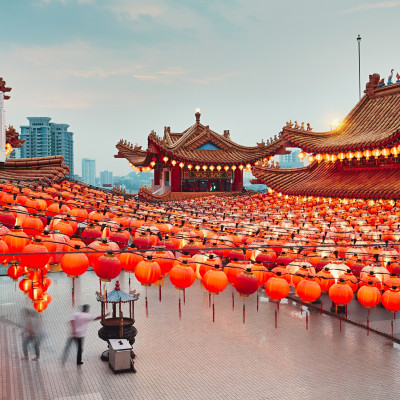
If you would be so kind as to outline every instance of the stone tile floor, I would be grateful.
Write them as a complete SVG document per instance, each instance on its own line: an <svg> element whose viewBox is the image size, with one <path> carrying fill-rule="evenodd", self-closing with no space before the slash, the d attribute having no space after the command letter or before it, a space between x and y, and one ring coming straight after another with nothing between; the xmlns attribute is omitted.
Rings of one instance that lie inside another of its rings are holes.
<svg viewBox="0 0 400 400"><path fill-rule="evenodd" d="M99 359L107 344L98 338L99 322L93 322L89 327L85 341L82 366L78 367L74 363L76 352L72 350L66 365L62 367L60 358L68 333L68 318L74 310L71 303L71 280L61 273L50 275L53 282L49 290L54 300L43 314L42 320L47 335L41 345L42 356L39 362L21 360L22 352L20 330L13 324L23 324L20 311L30 303L8 278L0 276L0 399L13 399L101 400L110 399L347 399L398 399L400 387L400 347L389 340L373 333L368 336L365 329L344 323L340 334L338 319L310 310L309 329L306 330L305 313L300 314L299 305L290 301L280 307L277 330L274 321L275 304L260 296L259 312L256 311L256 295L246 300L246 324L242 323L242 299L235 295L235 311L232 310L231 288L215 297L216 319L213 324L211 310L208 306L208 297L197 281L186 293L186 305L182 306L182 321L178 317L178 304L179 292L167 282L163 288L162 302L158 302L158 288L149 288L149 318L145 315L144 289L132 278L132 286L143 293L136 305L136 326L138 333L134 346L137 373L114 374L106 363ZM99 314L101 308L94 297L99 283L92 271L77 279L75 299L76 304L91 303L93 314ZM123 273L120 278L122 290L128 290L128 277ZM108 285L108 290L113 290L114 282Z"/></svg>

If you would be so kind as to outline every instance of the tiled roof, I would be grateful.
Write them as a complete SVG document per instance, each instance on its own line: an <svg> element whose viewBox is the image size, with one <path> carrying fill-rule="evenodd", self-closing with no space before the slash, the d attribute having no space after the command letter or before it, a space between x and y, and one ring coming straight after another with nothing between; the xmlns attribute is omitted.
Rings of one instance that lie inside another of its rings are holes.
<svg viewBox="0 0 400 400"><path fill-rule="evenodd" d="M69 174L69 167L64 164L64 156L50 156L48 157L29 158L21 159L7 159L5 163L0 165L0 179L8 181L16 181L29 183L34 182L39 182L43 183L62 179L65 175Z"/></svg>
<svg viewBox="0 0 400 400"><path fill-rule="evenodd" d="M376 87L380 78L378 74L370 75L370 80L367 84L366 93L344 120L338 128L331 132L320 132L306 131L292 128L289 124L283 128L281 136L294 146L299 147L310 153L338 152L343 151L372 149L375 148L381 148L397 140L400 136L400 83L397 83L379 88Z"/></svg>
<svg viewBox="0 0 400 400"><path fill-rule="evenodd" d="M221 135L213 131L208 127L199 122L199 114L196 123L181 133L171 133L169 127L165 127L164 136L162 139L153 131L149 134L147 152L142 150L140 146L134 146L121 140L116 146L118 150L117 158L125 158L131 163L137 166L148 165L152 157L156 154L166 154L169 158L188 163L202 163L227 165L238 164L244 164L251 163L268 156L276 153L285 154L285 145L287 142L283 139L279 138L271 143L266 142L257 143L257 146L249 147L240 145L232 141L228 130ZM206 143L210 143L220 150L202 149L198 148Z"/></svg>
<svg viewBox="0 0 400 400"><path fill-rule="evenodd" d="M391 165L384 165L373 167L345 167L341 162L329 163L322 162L319 164L315 162L307 167L295 169L276 169L259 166L253 167L253 174L256 178L278 192L290 195L332 197L357 198L385 198L393 199L400 198L400 167Z"/></svg>

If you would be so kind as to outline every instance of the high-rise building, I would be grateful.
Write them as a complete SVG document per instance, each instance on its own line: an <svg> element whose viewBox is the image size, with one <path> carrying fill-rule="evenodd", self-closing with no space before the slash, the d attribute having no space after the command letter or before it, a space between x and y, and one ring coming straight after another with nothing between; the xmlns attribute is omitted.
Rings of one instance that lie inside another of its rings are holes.
<svg viewBox="0 0 400 400"><path fill-rule="evenodd" d="M96 171L95 160L86 158L82 158L82 181L90 185L96 186Z"/></svg>
<svg viewBox="0 0 400 400"><path fill-rule="evenodd" d="M74 173L73 140L73 132L68 131L69 124L59 124L50 122L52 118L46 117L28 117L29 126L21 126L21 131L20 138L25 139L25 143L18 153L16 152L14 157L19 158L44 157L54 155L63 155L65 162L65 164L69 166L71 177Z"/></svg>
<svg viewBox="0 0 400 400"><path fill-rule="evenodd" d="M279 163L282 169L283 168L298 168L304 166L303 162L299 159L298 154L299 156L300 150L298 149L291 149L291 153L290 154L280 155L279 158Z"/></svg>
<svg viewBox="0 0 400 400"><path fill-rule="evenodd" d="M110 171L105 170L105 171L100 172L100 183L102 187L112 187L113 185L113 173Z"/></svg>

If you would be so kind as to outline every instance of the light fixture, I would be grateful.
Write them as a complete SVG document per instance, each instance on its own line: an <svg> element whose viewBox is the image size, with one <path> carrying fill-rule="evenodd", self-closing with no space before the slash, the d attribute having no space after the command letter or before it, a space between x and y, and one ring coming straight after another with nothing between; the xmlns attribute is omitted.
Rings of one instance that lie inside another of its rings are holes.
<svg viewBox="0 0 400 400"><path fill-rule="evenodd" d="M180 168L183 168L185 164L182 162L180 162L179 165Z"/></svg>
<svg viewBox="0 0 400 400"><path fill-rule="evenodd" d="M176 160L172 160L171 162L172 166L175 166L177 162Z"/></svg>
<svg viewBox="0 0 400 400"><path fill-rule="evenodd" d="M211 171L212 171L216 168L212 165L209 167Z"/></svg>
<svg viewBox="0 0 400 400"><path fill-rule="evenodd" d="M195 168L198 172L200 170L200 166L198 165L196 165Z"/></svg>
<svg viewBox="0 0 400 400"><path fill-rule="evenodd" d="M188 168L190 171L193 167L191 164L188 164Z"/></svg>
<svg viewBox="0 0 400 400"><path fill-rule="evenodd" d="M219 165L216 167L218 171L220 171L222 167Z"/></svg>
<svg viewBox="0 0 400 400"><path fill-rule="evenodd" d="M224 166L224 170L227 171L229 170L229 166Z"/></svg>
<svg viewBox="0 0 400 400"><path fill-rule="evenodd" d="M164 155L163 160L166 164L169 159L167 156L166 156L165 157Z"/></svg>
<svg viewBox="0 0 400 400"><path fill-rule="evenodd" d="M243 165L239 165L239 169L242 170L243 170L244 166Z"/></svg>

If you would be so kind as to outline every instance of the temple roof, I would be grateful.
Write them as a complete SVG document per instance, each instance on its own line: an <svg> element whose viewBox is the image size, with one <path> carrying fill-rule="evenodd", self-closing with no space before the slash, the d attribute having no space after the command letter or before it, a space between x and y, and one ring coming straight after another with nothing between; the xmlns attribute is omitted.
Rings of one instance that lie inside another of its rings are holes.
<svg viewBox="0 0 400 400"><path fill-rule="evenodd" d="M293 128L291 123L287 123L281 134L282 138L286 139L291 145L301 148L310 153L326 153L355 150L361 150L377 148L381 148L397 140L400 136L400 83L396 83L377 88L380 80L379 74L372 74L366 86L365 94L361 99L346 117L337 129L329 132L319 132L307 131Z"/></svg>
<svg viewBox="0 0 400 400"><path fill-rule="evenodd" d="M23 144L25 141L25 139L19 139L19 134L15 129L14 127L10 125L6 131L6 143L10 143L10 145L14 148L21 148Z"/></svg>
<svg viewBox="0 0 400 400"><path fill-rule="evenodd" d="M69 167L64 162L64 156L50 156L46 157L15 159L7 159L5 163L0 164L0 180L25 182L26 183L44 183L64 178L65 175L69 174Z"/></svg>
<svg viewBox="0 0 400 400"><path fill-rule="evenodd" d="M169 127L165 128L163 138L159 137L153 130L148 137L148 147L147 151L142 150L140 146L134 146L122 140L116 145L119 152L115 157L121 158L125 158L131 163L137 166L148 165L151 160L151 155L160 154L166 154L170 159L174 158L177 161L184 161L188 163L239 164L251 163L270 155L279 153L283 154L287 153L285 149L286 140L279 138L271 143L266 143L263 141L252 147L243 146L232 141L229 133L226 129L222 135L215 132L208 127L200 123L200 113L196 113L196 123L181 133L177 133L171 132Z"/></svg>
<svg viewBox="0 0 400 400"><path fill-rule="evenodd" d="M360 167L346 167L341 162L331 163L325 163L324 161L319 164L315 162L306 167L294 169L277 169L265 167L258 165L254 167L252 171L254 176L261 182L273 189L284 194L293 195L310 196L333 197L356 198L376 198L380 199L387 198L393 199L400 198L400 169L390 164L384 165Z"/></svg>

